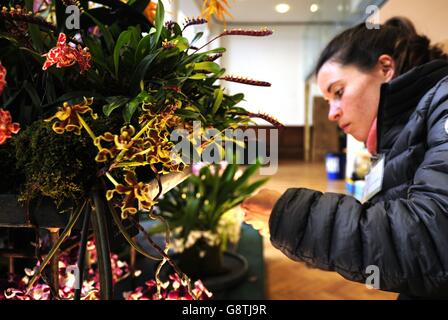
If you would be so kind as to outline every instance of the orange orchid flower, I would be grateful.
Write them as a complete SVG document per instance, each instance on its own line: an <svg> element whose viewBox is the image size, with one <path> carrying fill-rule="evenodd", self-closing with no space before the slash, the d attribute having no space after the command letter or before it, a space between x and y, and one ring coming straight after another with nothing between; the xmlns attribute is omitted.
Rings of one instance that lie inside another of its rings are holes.
<svg viewBox="0 0 448 320"><path fill-rule="evenodd" d="M6 77L7 71L5 67L0 63L0 93L1 95L6 85Z"/></svg>
<svg viewBox="0 0 448 320"><path fill-rule="evenodd" d="M144 10L143 14L151 24L154 24L157 8L157 3L150 1Z"/></svg>
<svg viewBox="0 0 448 320"><path fill-rule="evenodd" d="M12 123L12 118L10 112L6 110L0 108L0 145L4 143L7 139L12 137L12 134L16 134L18 133L20 129L20 125L17 123Z"/></svg>

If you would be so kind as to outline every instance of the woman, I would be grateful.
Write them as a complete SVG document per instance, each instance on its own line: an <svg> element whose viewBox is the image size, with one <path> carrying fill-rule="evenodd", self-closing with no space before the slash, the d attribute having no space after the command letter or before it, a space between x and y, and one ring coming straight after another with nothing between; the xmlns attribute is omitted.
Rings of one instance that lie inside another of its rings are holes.
<svg viewBox="0 0 448 320"><path fill-rule="evenodd" d="M363 204L349 196L304 189L289 189L282 195L272 190L263 190L243 203L247 221L263 231L268 224L272 244L291 258L321 269L335 271L351 281L365 282L370 273L367 266L378 266L380 278L380 289L402 293L401 298L448 298L448 57L439 48L431 46L428 38L417 34L412 22L403 18L394 18L385 23L379 30L369 30L362 24L343 32L330 42L321 55L316 70L318 85L330 105L328 120L337 122L346 133L365 143L371 153L384 160L384 173L380 191Z"/></svg>

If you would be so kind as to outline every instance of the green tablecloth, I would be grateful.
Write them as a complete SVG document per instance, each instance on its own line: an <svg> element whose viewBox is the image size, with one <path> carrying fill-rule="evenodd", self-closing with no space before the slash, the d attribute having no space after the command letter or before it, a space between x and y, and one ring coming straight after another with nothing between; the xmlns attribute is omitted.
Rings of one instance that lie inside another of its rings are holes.
<svg viewBox="0 0 448 320"><path fill-rule="evenodd" d="M242 227L240 241L236 247L230 250L243 256L247 259L249 267L247 277L240 283L224 291L218 292L213 292L215 300L261 300L265 299L265 270L263 254L263 240L257 231L247 224L243 224ZM127 279L117 284L114 291L115 299L121 299L123 291L131 291L137 286L143 286L145 281L150 280L147 278L153 276L156 265L155 262L138 255L137 264L137 269L142 271L142 275L134 280ZM140 243L149 253L152 249L148 246L147 242L142 239ZM157 242L157 238L153 239Z"/></svg>
<svg viewBox="0 0 448 320"><path fill-rule="evenodd" d="M245 280L240 284L224 292L215 294L215 298L218 299L243 300L252 299L262 300L266 298L265 293L265 270L263 254L263 240L259 233L250 226L246 224L243 224L241 234L241 238L236 251L239 254L243 256L248 260L249 266L248 274Z"/></svg>

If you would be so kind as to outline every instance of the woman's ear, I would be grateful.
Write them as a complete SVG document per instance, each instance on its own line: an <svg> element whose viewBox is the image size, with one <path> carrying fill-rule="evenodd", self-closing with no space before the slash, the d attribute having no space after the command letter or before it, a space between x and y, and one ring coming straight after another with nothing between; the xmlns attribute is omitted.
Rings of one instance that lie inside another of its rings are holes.
<svg viewBox="0 0 448 320"><path fill-rule="evenodd" d="M384 80L384 82L390 82L395 76L395 60L389 55L384 54L379 57L378 62L378 66L380 70L381 74Z"/></svg>

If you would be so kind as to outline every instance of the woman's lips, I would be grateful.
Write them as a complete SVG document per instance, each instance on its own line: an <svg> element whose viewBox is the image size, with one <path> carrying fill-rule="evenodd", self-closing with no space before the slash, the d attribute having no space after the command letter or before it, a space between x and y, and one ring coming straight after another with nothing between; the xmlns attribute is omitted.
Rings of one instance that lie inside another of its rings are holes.
<svg viewBox="0 0 448 320"><path fill-rule="evenodd" d="M350 125L351 124L343 124L345 125L340 125L341 130L343 130L346 134L347 132L347 130Z"/></svg>

